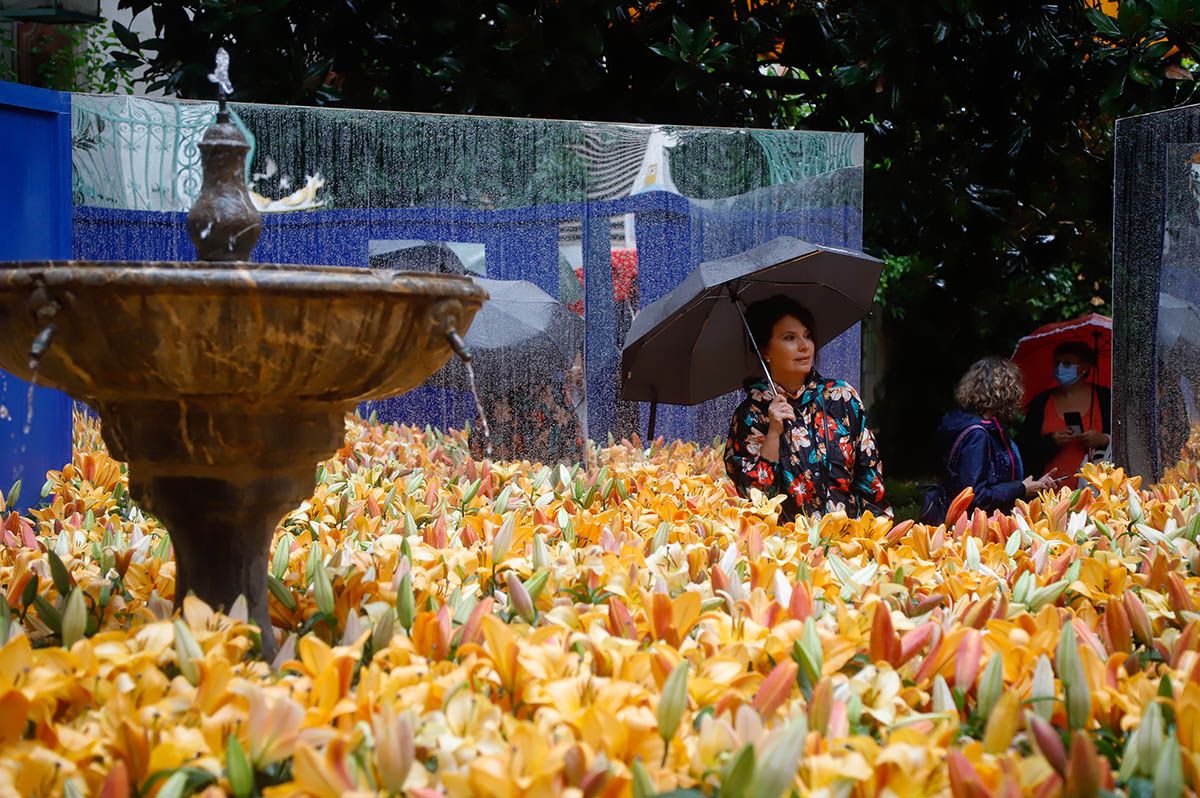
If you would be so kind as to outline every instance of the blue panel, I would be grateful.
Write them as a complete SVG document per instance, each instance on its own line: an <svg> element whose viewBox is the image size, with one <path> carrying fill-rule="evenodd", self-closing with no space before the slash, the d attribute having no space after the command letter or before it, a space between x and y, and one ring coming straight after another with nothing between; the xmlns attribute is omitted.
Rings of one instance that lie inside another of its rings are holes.
<svg viewBox="0 0 1200 798"><path fill-rule="evenodd" d="M639 305L644 306L669 292L702 261L732 255L783 234L823 244L858 249L861 241L861 213L854 207L832 207L778 213L704 210L679 195L658 191L602 202L560 204L491 211L456 208L318 210L265 216L263 235L253 257L259 262L367 266L368 241L416 239L483 243L487 246L489 276L501 279L526 279L553 295L558 293L558 234L560 222L583 220L587 330L587 375L590 436L599 442L618 430L616 410L620 344L616 306L612 298L609 226L612 218L633 213L637 232ZM187 236L184 214L77 207L75 211L75 257L90 259L190 259L195 256ZM406 395L370 404L381 420L452 427L461 426L475 415L471 397L458 391L427 385ZM695 408L661 406L658 413L657 432L665 437L708 441L723 433L736 395ZM859 375L859 334L857 326L820 350L821 371L857 384ZM644 403L638 412L637 428L644 432L649 410Z"/></svg>
<svg viewBox="0 0 1200 798"><path fill-rule="evenodd" d="M558 247L559 225L556 219L549 222L522 224L510 226L492 226L493 233L487 242L488 271L490 276L506 280L528 280L552 296L558 295Z"/></svg>
<svg viewBox="0 0 1200 798"><path fill-rule="evenodd" d="M71 172L70 95L0 81L0 173L5 176L5 190L0 193L0 261L20 260L67 259L71 253ZM0 489L6 490L16 478L24 481L19 510L35 505L46 471L61 468L71 460L71 399L63 393L39 387L30 391L29 384L0 370Z"/></svg>
<svg viewBox="0 0 1200 798"><path fill-rule="evenodd" d="M586 390L588 399L588 434L594 440L602 442L616 429L615 412L619 372L619 344L617 340L615 301L613 295L610 235L610 217L594 213L592 207L585 205L582 232L584 272L585 317L587 328L585 351Z"/></svg>

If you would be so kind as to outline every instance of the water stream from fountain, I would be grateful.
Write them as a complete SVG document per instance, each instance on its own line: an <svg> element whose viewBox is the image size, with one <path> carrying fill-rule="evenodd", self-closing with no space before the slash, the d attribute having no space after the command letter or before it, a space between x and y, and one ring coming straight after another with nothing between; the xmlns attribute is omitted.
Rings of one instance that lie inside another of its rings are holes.
<svg viewBox="0 0 1200 798"><path fill-rule="evenodd" d="M39 367L41 360L48 348L56 330L54 324L50 323L45 326L36 337L31 345L28 365L32 373L27 390L26 403L26 416L22 434L27 438L31 431L34 418L34 392L37 384Z"/></svg>
<svg viewBox="0 0 1200 798"><path fill-rule="evenodd" d="M34 371L28 384L26 395L26 414L22 430L21 442L18 451L23 459L28 449L28 442L34 418L34 394L37 383L37 362L31 357L30 368ZM24 478L24 463L18 463L13 476L17 479ZM0 417L8 418L7 408L2 408L3 412Z"/></svg>
<svg viewBox="0 0 1200 798"><path fill-rule="evenodd" d="M484 437L486 454L490 458L492 454L492 450L490 430L482 402L477 388L474 370L470 360L464 360L463 364L466 370L470 390L474 400L480 421L480 427Z"/></svg>
<svg viewBox="0 0 1200 798"><path fill-rule="evenodd" d="M30 434L34 417L34 393L37 382L37 374L35 361L31 360L30 365L34 371L28 385L26 399L26 416L22 431L22 435L27 437Z"/></svg>

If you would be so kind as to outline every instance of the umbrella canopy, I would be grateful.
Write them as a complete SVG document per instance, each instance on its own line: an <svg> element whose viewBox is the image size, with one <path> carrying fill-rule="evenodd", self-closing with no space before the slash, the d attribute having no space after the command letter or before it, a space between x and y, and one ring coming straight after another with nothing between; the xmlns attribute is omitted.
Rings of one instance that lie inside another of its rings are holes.
<svg viewBox="0 0 1200 798"><path fill-rule="evenodd" d="M370 243L368 255L369 265L376 268L389 268L462 275L468 273L480 275L485 273L485 259L482 245L462 244L455 242L415 241L381 241Z"/></svg>
<svg viewBox="0 0 1200 798"><path fill-rule="evenodd" d="M738 303L749 304L781 293L795 299L814 315L817 346L827 343L865 316L872 302L882 267L881 261L861 253L816 245L785 235L731 257L702 263L675 289L637 314L627 335L622 358L623 399L686 405L696 404L741 388L746 378L763 372L750 343Z"/></svg>
<svg viewBox="0 0 1200 798"><path fill-rule="evenodd" d="M1160 350L1167 350L1178 346L1190 357L1194 358L1200 351L1200 309L1188 301L1162 291L1159 296L1157 337Z"/></svg>
<svg viewBox="0 0 1200 798"><path fill-rule="evenodd" d="M1089 379L1096 385L1111 387L1112 377L1112 318L1098 314L1089 314L1072 320L1044 325L1019 340L1011 359L1022 369L1024 384L1024 396L1023 401L1026 405L1041 393L1055 387L1053 353L1056 347L1068 341L1080 342L1090 347L1097 353L1097 367Z"/></svg>
<svg viewBox="0 0 1200 798"><path fill-rule="evenodd" d="M583 345L585 321L579 316L571 312L559 301L529 281L510 281L473 278L489 294L463 339L472 355L474 368L483 389L492 386L516 387L520 383L527 383L562 372L570 367ZM460 385L465 382L465 371L456 357L443 370L443 378Z"/></svg>
<svg viewBox="0 0 1200 798"><path fill-rule="evenodd" d="M561 301L569 307L578 304L579 312L582 312L584 296L582 281L565 256L560 255L558 275L559 283L559 296Z"/></svg>

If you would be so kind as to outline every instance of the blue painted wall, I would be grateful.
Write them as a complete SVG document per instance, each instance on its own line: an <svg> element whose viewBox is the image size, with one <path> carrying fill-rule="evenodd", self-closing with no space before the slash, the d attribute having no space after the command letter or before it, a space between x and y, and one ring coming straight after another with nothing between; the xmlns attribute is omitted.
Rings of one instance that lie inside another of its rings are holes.
<svg viewBox="0 0 1200 798"><path fill-rule="evenodd" d="M72 256L71 142L70 95L0 81L0 173L3 177L3 189L0 193L0 261L60 259ZM26 434L25 428L30 409L29 384L0 370L0 490L6 490L17 478L23 482L20 510L36 504L47 470L62 468L71 458L71 399L60 392L38 387L32 391L32 421Z"/></svg>

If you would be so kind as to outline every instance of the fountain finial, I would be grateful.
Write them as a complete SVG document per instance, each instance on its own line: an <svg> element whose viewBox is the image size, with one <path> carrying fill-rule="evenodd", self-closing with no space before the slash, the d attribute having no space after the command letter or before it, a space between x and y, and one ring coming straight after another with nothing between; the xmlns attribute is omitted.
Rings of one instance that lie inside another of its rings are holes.
<svg viewBox="0 0 1200 798"><path fill-rule="evenodd" d="M219 109L216 121L206 132L199 145L204 176L201 191L188 215L187 223L191 239L201 261L247 261L261 232L261 215L250 198L245 179L246 160L250 147L242 133L232 121L226 107L226 101L233 88L229 80L229 55L223 47L217 50L214 71L208 77L219 89Z"/></svg>
<svg viewBox="0 0 1200 798"><path fill-rule="evenodd" d="M233 87L229 77L229 53L222 47L217 50L215 58L215 67L213 72L208 75L208 80L217 85L219 102L218 121L228 121L228 114L226 106L227 98L233 94Z"/></svg>

